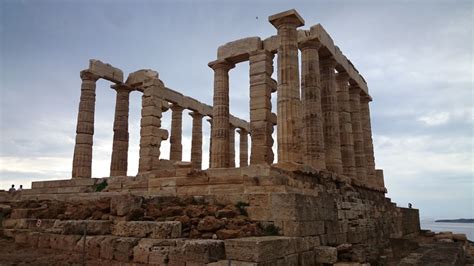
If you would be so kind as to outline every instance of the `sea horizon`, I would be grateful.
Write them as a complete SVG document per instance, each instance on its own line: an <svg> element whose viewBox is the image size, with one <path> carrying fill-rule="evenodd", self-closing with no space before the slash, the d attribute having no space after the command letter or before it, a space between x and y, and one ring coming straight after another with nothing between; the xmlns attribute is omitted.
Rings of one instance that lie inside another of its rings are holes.
<svg viewBox="0 0 474 266"><path fill-rule="evenodd" d="M426 230L430 230L434 232L438 232L449 231L455 233L461 234L465 234L468 240L474 241L474 223L464 223L442 222L435 222L435 220L455 219L457 218L441 218L435 219L429 218L431 219L420 219L420 225L421 229ZM467 219L473 219L471 218L464 218Z"/></svg>

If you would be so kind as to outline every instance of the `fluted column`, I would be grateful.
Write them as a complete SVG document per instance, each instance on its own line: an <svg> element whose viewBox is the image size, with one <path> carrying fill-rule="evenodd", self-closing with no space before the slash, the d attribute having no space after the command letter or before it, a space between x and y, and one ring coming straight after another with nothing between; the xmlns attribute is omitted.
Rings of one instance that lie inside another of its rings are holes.
<svg viewBox="0 0 474 266"><path fill-rule="evenodd" d="M251 53L249 59L250 81L250 128L252 141L251 146L250 164L272 164L274 159L272 147L274 142L272 135L273 131L273 125L271 120L272 114L272 108L271 97L272 91L276 91L276 82L271 77L273 70L273 59L274 55L268 51L264 50L261 50Z"/></svg>
<svg viewBox="0 0 474 266"><path fill-rule="evenodd" d="M337 81L337 92L339 115L340 134L341 148L341 152L343 168L343 173L349 177L354 178L356 177L354 145L353 133L351 117L351 110L349 88L349 76L347 72L337 73L336 79Z"/></svg>
<svg viewBox="0 0 474 266"><path fill-rule="evenodd" d="M241 128L241 129L236 130L238 131L240 136L239 143L240 167L243 167L248 166L248 134L247 130Z"/></svg>
<svg viewBox="0 0 474 266"><path fill-rule="evenodd" d="M170 109L172 110L171 126L170 143L170 160L175 161L182 161L182 113L184 108L176 104L172 104Z"/></svg>
<svg viewBox="0 0 474 266"><path fill-rule="evenodd" d="M304 152L303 162L318 169L324 169L326 168L322 113L321 98L321 85L319 61L319 57L318 50L321 46L320 42L313 40L300 44L300 48L302 55L302 76L301 85L303 112L303 154Z"/></svg>
<svg viewBox="0 0 474 266"><path fill-rule="evenodd" d="M87 70L83 70L80 74L82 81L78 117L76 131L76 136L73 160L72 178L91 178L92 160L92 152L94 128L94 120L96 91L96 81L100 78Z"/></svg>
<svg viewBox="0 0 474 266"><path fill-rule="evenodd" d="M370 111L369 106L370 98L367 95L361 96L361 119L364 141L364 146L366 162L367 172L367 177L370 184L375 179L376 171L375 166L374 149L373 145L372 132L370 116Z"/></svg>
<svg viewBox="0 0 474 266"><path fill-rule="evenodd" d="M234 168L235 166L235 126L234 126L230 124L229 127L229 167Z"/></svg>
<svg viewBox="0 0 474 266"><path fill-rule="evenodd" d="M212 156L210 164L210 168L225 168L229 167L229 78L228 71L234 67L234 65L227 61L223 60L217 60L208 64L214 71L214 86L213 109L213 123L211 135L212 139Z"/></svg>
<svg viewBox="0 0 474 266"><path fill-rule="evenodd" d="M162 112L168 109L168 103L163 100L162 96L164 85L159 79L155 79L146 83L143 89L141 119L139 161L139 174L143 174L155 170L159 169L160 158L160 153L161 141L168 139L168 131L160 128L161 126L161 122Z"/></svg>
<svg viewBox="0 0 474 266"><path fill-rule="evenodd" d="M193 119L192 126L192 130L191 153L191 162L194 168L197 169L201 169L202 167L202 121L203 115L197 112L190 112L189 114Z"/></svg>
<svg viewBox="0 0 474 266"><path fill-rule="evenodd" d="M354 86L350 86L349 90L350 94L351 114L351 119L353 130L355 161L357 179L361 182L365 182L366 180L367 171L365 153L363 133L361 121L360 104L360 88Z"/></svg>
<svg viewBox="0 0 474 266"><path fill-rule="evenodd" d="M322 97L322 109L324 120L324 126L323 128L324 132L325 146L326 166L328 170L339 174L343 173L340 136L339 117L335 76L335 67L338 63L332 58L328 58L321 61L320 69L321 73Z"/></svg>
<svg viewBox="0 0 474 266"><path fill-rule="evenodd" d="M300 148L301 140L301 126L302 128L299 74L298 49L297 43L298 39L297 27L304 25L304 21L295 10L291 10L268 17L271 24L277 28L280 43L278 49L278 78L277 101L277 129L278 151L278 162L301 162L301 152Z"/></svg>
<svg viewBox="0 0 474 266"><path fill-rule="evenodd" d="M110 171L110 176L126 176L127 174L128 155L129 141L128 122L129 118L129 100L130 96L131 88L123 84L118 84L111 86L117 93L116 98L116 102L114 124L113 148L112 151Z"/></svg>

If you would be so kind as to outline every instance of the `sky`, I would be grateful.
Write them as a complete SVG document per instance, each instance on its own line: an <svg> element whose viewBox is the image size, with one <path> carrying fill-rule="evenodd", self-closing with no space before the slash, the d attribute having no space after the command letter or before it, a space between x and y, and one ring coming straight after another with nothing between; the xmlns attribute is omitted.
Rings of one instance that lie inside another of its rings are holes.
<svg viewBox="0 0 474 266"><path fill-rule="evenodd" d="M212 104L213 72L206 64L216 59L218 46L237 39L253 36L264 38L276 34L276 30L268 21L268 16L294 7L306 21L305 29L320 22L347 57L351 60L367 82L373 101L370 106L376 163L377 168L384 169L387 196L402 206L412 203L419 211L422 218L474 218L473 89L473 11L473 1L341 1L255 1L200 0L190 1L98 0L94 1L46 0L0 0L0 189L7 189L13 184L29 187L34 180L70 179L81 81L79 72L88 67L88 60L94 58L123 69L125 75L140 69L155 69L166 86L208 104ZM97 87L93 160L93 177L106 177L109 173L112 142L115 93L108 81L98 80ZM249 120L249 92L248 63L239 63L230 73L230 110L234 115ZM140 93L132 92L130 106L130 124L129 175L137 174L140 112ZM183 160L190 159L191 119L186 110L183 119ZM204 167L208 166L209 124L204 122ZM169 158L169 141L162 143L162 158ZM163 116L163 127L170 128L170 111Z"/></svg>

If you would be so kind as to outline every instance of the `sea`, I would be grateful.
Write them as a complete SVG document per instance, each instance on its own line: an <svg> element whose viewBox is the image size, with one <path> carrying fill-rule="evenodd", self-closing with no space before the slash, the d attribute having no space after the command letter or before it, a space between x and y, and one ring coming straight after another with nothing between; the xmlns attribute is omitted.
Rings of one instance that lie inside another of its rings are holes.
<svg viewBox="0 0 474 266"><path fill-rule="evenodd" d="M421 229L428 229L434 232L450 231L454 233L458 233L465 234L470 241L474 241L474 223L450 223L436 222L433 220L422 220L420 221Z"/></svg>

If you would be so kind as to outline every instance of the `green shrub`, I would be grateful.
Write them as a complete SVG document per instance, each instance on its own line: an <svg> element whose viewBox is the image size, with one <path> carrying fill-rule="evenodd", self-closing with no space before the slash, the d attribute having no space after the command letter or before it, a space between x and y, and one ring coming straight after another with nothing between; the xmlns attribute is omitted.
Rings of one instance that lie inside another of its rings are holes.
<svg viewBox="0 0 474 266"><path fill-rule="evenodd" d="M246 210L246 207L251 206L248 203L239 201L240 202L237 202L235 206L239 211L241 215L248 216L248 214Z"/></svg>

